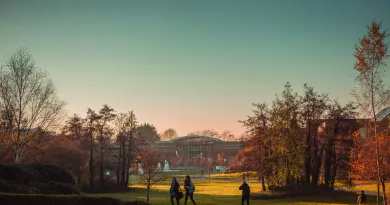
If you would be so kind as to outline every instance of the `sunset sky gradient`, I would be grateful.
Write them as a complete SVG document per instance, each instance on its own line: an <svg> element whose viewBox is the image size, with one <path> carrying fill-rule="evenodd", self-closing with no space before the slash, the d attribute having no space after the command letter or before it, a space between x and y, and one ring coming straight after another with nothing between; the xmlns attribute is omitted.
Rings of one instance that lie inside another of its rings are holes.
<svg viewBox="0 0 390 205"><path fill-rule="evenodd" d="M168 128L175 128L181 136L193 131L211 128L220 131L227 129L240 136L244 130L237 121L245 119L252 109L251 103L262 102L271 103L277 93L282 91L286 82L290 81L296 91L301 92L305 82L319 91L329 93L344 103L352 99L349 95L355 85L354 80L353 58L354 46L367 30L366 26L374 20L383 20L383 27L390 30L390 0L369 0L365 1L349 0L263 0L244 1L212 0L180 1L166 0L144 1L50 0L0 0L0 61L2 62L19 47L27 47L35 58L38 66L48 71L57 88L59 97L68 103L66 107L69 115L76 113L84 117L88 108L99 110L106 103L119 112L134 111L139 121L153 123L160 132ZM385 83L390 84L389 73L385 78Z"/></svg>

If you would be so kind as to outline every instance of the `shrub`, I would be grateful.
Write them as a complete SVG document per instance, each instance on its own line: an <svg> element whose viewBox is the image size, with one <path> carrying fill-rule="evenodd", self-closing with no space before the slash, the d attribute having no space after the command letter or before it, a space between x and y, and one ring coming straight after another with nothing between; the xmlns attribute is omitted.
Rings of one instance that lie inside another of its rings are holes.
<svg viewBox="0 0 390 205"><path fill-rule="evenodd" d="M350 191L355 189L356 185L353 181L352 179L347 179L345 180L341 180L341 182L342 186L346 187L349 191L350 189Z"/></svg>
<svg viewBox="0 0 390 205"><path fill-rule="evenodd" d="M37 193L44 194L62 194L66 195L71 194L80 194L80 192L78 188L74 185L64 183L54 182L52 181L48 183L36 182L30 183L30 186L40 191Z"/></svg>
<svg viewBox="0 0 390 205"><path fill-rule="evenodd" d="M90 191L89 184L84 184L81 186L81 190L84 192L89 193L114 193L123 192L128 190L128 187L124 188L118 185L116 179L112 177L109 177L105 179L104 187L100 187L100 179L97 179L94 181L95 187L92 191L91 189Z"/></svg>
<svg viewBox="0 0 390 205"><path fill-rule="evenodd" d="M30 164L26 165L0 165L0 192L11 193L20 193L27 194L31 193L52 194L79 194L79 191L75 184L73 177L63 168L59 166L54 165L36 164Z"/></svg>
<svg viewBox="0 0 390 205"><path fill-rule="evenodd" d="M51 204L60 205L66 205L70 204L75 205L150 205L147 203L138 201L128 202L123 202L117 199L106 197L99 197L73 196L66 196L44 195L28 195L4 194L0 194L0 200L2 205L26 204L33 205L53 205Z"/></svg>
<svg viewBox="0 0 390 205"><path fill-rule="evenodd" d="M44 182L48 183L48 182L52 181L71 184L75 185L75 181L72 175L64 168L60 166L55 165L43 164L29 164L25 165L0 165L0 178L1 178L21 184L26 184L31 181L38 182Z"/></svg>
<svg viewBox="0 0 390 205"><path fill-rule="evenodd" d="M328 191L332 191L333 189L330 185L324 184L320 184L318 187L320 191L324 192Z"/></svg>
<svg viewBox="0 0 390 205"><path fill-rule="evenodd" d="M40 193L38 192L33 192L37 190L30 190L26 185L22 185L11 182L13 181L0 180L0 192L9 193L21 193L25 194L32 193Z"/></svg>
<svg viewBox="0 0 390 205"><path fill-rule="evenodd" d="M31 177L31 176L27 171L23 170L21 166L17 165L0 165L0 179L3 179L11 181L15 181L16 183L20 183L24 184L28 183Z"/></svg>
<svg viewBox="0 0 390 205"><path fill-rule="evenodd" d="M31 180L37 182L44 182L49 183L47 182L53 181L62 183L66 183L70 184L75 185L75 181L73 177L66 169L62 167L57 165L43 164L28 164L23 166L23 169L28 172L31 176Z"/></svg>

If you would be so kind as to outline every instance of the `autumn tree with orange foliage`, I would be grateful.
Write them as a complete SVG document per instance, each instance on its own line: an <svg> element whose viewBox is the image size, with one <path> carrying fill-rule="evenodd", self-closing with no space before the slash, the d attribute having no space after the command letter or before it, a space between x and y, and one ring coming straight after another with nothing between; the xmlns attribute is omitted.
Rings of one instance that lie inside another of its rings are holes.
<svg viewBox="0 0 390 205"><path fill-rule="evenodd" d="M245 140L245 146L243 150L241 150L237 156L237 160L243 165L247 168L249 166L252 170L256 170L262 183L262 190L266 192L265 181L265 177L268 176L266 169L266 158L271 156L271 145L269 125L269 110L267 104L263 103L253 104L256 108L253 112L254 116L248 116L248 119L244 121L238 121L241 123L247 128L247 132L251 137Z"/></svg>
<svg viewBox="0 0 390 205"><path fill-rule="evenodd" d="M382 183L383 199L386 205L386 192L384 184L384 165L382 161L385 150L381 149L384 142L381 139L382 133L378 129L378 119L377 113L385 107L389 102L390 96L390 92L386 87L383 81L383 76L386 66L385 61L388 57L387 52L388 46L384 41L388 35L386 31L382 31L381 23L373 22L368 29L368 33L364 35L355 49L354 57L356 58L354 69L359 72L356 79L359 84L359 88L356 88L352 93L355 98L362 113L366 117L371 118L372 122L368 123L368 136L362 141L363 145L359 144L359 139L356 143L362 153L361 160L356 161L353 167L362 173L367 173L362 171L361 167L366 167L364 168L371 171L374 166L375 170L377 185L377 204L379 205L380 195L380 186ZM390 140L387 138L383 138L383 140Z"/></svg>
<svg viewBox="0 0 390 205"><path fill-rule="evenodd" d="M352 172L350 173L352 178L358 180L377 180L379 175L382 177L380 182L382 186L383 193L386 193L384 189L385 183L390 176L390 135L390 131L387 125L383 123L379 123L377 129L376 138L374 135L373 123L366 122L366 127L367 129L362 132L356 132L354 136L354 145L351 154L351 158ZM380 152L379 159L381 169L379 174L377 170L372 168L377 166L377 163L375 155L376 151L376 145L377 141L379 146L378 147Z"/></svg>

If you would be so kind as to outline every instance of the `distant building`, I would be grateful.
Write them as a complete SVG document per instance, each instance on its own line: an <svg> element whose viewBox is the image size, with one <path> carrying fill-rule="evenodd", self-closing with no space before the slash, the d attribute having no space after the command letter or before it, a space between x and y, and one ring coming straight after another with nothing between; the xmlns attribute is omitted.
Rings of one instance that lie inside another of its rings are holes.
<svg viewBox="0 0 390 205"><path fill-rule="evenodd" d="M318 150L319 146L317 145L322 145L326 144L327 138L331 136L334 137L334 142L332 144L334 154L333 158L338 161L339 161L338 168L333 170L337 171L336 177L342 179L346 179L348 175L348 164L350 156L350 152L352 148L353 144L353 135L358 132L362 138L367 137L369 133L366 125L372 123L373 119L344 119L336 120L322 119L315 122L317 126L317 132L315 133L318 137L318 141L313 142L313 149L317 148ZM386 126L386 127L390 127L390 107L387 107L379 112L377 115L377 121Z"/></svg>
<svg viewBox="0 0 390 205"><path fill-rule="evenodd" d="M153 146L157 151L161 153L163 158L168 161L170 168L182 170L191 169L216 170L217 167L227 167L234 163L235 158L237 154L242 147L242 143L237 141L223 141L217 138L207 136L193 135L176 138L170 141L158 141Z"/></svg>
<svg viewBox="0 0 390 205"><path fill-rule="evenodd" d="M388 107L380 111L377 115L377 120L383 123L386 123L390 129L390 107Z"/></svg>

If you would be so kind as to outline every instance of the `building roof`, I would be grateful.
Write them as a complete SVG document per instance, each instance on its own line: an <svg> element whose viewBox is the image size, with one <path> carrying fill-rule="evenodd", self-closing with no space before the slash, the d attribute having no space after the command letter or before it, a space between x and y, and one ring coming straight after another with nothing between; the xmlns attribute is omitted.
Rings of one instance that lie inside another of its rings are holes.
<svg viewBox="0 0 390 205"><path fill-rule="evenodd" d="M177 137L177 138L170 140L173 142L187 139L202 138L213 141L217 141L219 142L223 140L209 136L195 135L189 135L187 136Z"/></svg>
<svg viewBox="0 0 390 205"><path fill-rule="evenodd" d="M380 111L377 115L377 119L378 121L382 121L388 117L390 116L390 107L388 107Z"/></svg>

